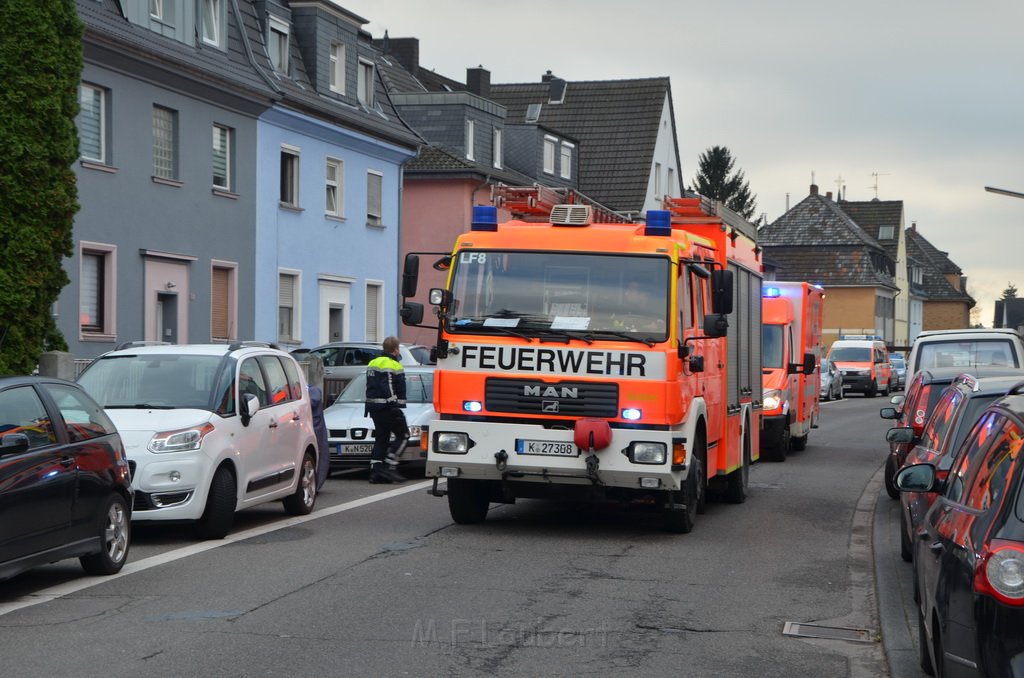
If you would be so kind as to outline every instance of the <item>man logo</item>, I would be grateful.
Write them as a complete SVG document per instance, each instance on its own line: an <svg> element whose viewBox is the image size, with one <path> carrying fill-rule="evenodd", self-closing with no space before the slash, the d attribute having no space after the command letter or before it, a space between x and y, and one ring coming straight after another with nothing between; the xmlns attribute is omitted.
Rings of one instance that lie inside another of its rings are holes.
<svg viewBox="0 0 1024 678"><path fill-rule="evenodd" d="M561 387L537 385L526 385L524 388L524 395L528 396L552 398L563 398L574 399L578 398L578 387Z"/></svg>
<svg viewBox="0 0 1024 678"><path fill-rule="evenodd" d="M559 413L559 401L552 401L546 400L542 402L542 413Z"/></svg>

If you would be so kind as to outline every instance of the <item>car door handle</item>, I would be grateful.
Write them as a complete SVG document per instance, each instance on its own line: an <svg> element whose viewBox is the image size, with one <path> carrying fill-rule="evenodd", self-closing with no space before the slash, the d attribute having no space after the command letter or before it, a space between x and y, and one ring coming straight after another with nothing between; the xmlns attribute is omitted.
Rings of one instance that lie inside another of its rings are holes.
<svg viewBox="0 0 1024 678"><path fill-rule="evenodd" d="M74 457L66 456L59 461L60 465L66 468L69 468L75 465L75 461Z"/></svg>
<svg viewBox="0 0 1024 678"><path fill-rule="evenodd" d="M296 421L296 422L301 420L301 418L298 412L294 412L296 413L293 413L292 421Z"/></svg>
<svg viewBox="0 0 1024 678"><path fill-rule="evenodd" d="M276 420L272 420L269 424L269 428L274 429L278 428L278 424Z"/></svg>
<svg viewBox="0 0 1024 678"><path fill-rule="evenodd" d="M929 545L929 550L936 554L940 553L944 548L942 542L935 542Z"/></svg>

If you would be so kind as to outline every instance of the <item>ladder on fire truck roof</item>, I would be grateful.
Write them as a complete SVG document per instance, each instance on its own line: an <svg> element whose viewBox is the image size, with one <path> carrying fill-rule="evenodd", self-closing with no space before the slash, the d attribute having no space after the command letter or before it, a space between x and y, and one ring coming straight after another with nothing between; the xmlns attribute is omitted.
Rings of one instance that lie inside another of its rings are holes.
<svg viewBox="0 0 1024 678"><path fill-rule="evenodd" d="M595 222L612 223L633 223L633 220L602 205L571 188L553 188L536 184L532 186L515 186L497 185L492 187L492 202L499 208L508 210L512 215L525 221L546 221L550 219L551 211L558 204L576 204L590 206Z"/></svg>
<svg viewBox="0 0 1024 678"><path fill-rule="evenodd" d="M688 197L679 198L665 197L663 201L663 208L671 212L673 223L706 223L709 217L716 217L729 226L756 242L757 238L757 226L727 207L720 201L714 200L691 192Z"/></svg>

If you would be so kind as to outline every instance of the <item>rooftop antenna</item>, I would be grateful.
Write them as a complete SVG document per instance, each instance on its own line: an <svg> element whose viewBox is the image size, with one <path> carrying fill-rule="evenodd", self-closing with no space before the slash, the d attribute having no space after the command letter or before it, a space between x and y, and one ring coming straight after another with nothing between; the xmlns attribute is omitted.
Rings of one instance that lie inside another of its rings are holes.
<svg viewBox="0 0 1024 678"><path fill-rule="evenodd" d="M886 173L880 173L874 172L870 174L874 179L874 185L868 188L873 188L875 194L874 197L877 201L878 197L878 178L881 176L890 176Z"/></svg>

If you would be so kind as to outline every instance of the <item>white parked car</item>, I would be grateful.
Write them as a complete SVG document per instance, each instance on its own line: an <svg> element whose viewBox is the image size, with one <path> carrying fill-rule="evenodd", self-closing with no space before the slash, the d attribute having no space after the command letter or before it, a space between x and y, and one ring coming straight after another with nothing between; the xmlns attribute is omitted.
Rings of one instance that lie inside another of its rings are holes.
<svg viewBox="0 0 1024 678"><path fill-rule="evenodd" d="M324 415L328 433L332 471L350 468L368 468L374 440L372 419L365 414L366 371L352 379L333 404L325 410ZM420 446L421 436L426 430L429 421L437 416L433 406L433 386L434 368L430 366L404 367L407 389L407 407L403 410L410 432L408 444L398 462L403 464L424 462L426 450Z"/></svg>
<svg viewBox="0 0 1024 678"><path fill-rule="evenodd" d="M289 515L309 514L316 499L317 446L307 385L294 358L266 343L239 342L231 344L138 346L112 351L93 361L77 381L102 407L118 428L125 445L135 491L132 521L196 521L199 537L220 539L230 531L236 511L280 499Z"/></svg>

